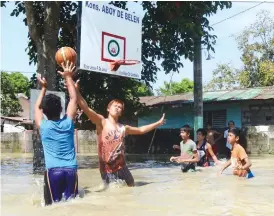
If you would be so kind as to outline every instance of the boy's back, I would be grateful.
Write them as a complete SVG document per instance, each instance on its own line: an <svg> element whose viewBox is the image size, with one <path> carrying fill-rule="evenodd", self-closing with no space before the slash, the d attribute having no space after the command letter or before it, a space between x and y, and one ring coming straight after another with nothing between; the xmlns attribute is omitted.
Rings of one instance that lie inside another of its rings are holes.
<svg viewBox="0 0 274 216"><path fill-rule="evenodd" d="M77 96L72 76L75 66L67 61L66 65L62 64L63 72L58 72L65 80L70 98L65 115L61 120L60 115L62 111L61 98L53 94L46 94L47 82L39 73L37 78L41 86L41 92L37 99L34 107L35 113L35 124L40 130L41 138L45 156L46 169L44 175L44 194L45 204L49 205L54 202L58 202L64 199L74 198L78 193L78 185L77 164L74 143L74 126L73 119L75 118L77 107ZM48 120L43 119L45 114Z"/></svg>
<svg viewBox="0 0 274 216"><path fill-rule="evenodd" d="M46 167L47 169L51 168L62 167L73 168L77 168L77 164L74 143L74 124L72 120L66 114L62 119L56 120L42 120L40 127L42 143L44 150Z"/></svg>

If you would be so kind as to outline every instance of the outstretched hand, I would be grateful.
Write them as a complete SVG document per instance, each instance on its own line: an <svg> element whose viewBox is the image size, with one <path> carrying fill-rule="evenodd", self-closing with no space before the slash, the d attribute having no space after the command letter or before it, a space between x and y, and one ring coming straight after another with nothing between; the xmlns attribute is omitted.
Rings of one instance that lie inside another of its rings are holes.
<svg viewBox="0 0 274 216"><path fill-rule="evenodd" d="M175 162L177 157L172 156L170 159L170 162Z"/></svg>
<svg viewBox="0 0 274 216"><path fill-rule="evenodd" d="M165 116L165 112L162 116L162 118L158 121L159 125L160 126L164 124L165 124L166 121Z"/></svg>
<svg viewBox="0 0 274 216"><path fill-rule="evenodd" d="M173 155L170 159L170 163L171 162L179 163L184 161L180 159L180 155L179 157L175 157Z"/></svg>
<svg viewBox="0 0 274 216"><path fill-rule="evenodd" d="M215 165L220 165L221 163L220 159L219 161L218 159L215 163Z"/></svg>
<svg viewBox="0 0 274 216"><path fill-rule="evenodd" d="M173 145L173 149L179 149L180 151L180 146L178 145Z"/></svg>
<svg viewBox="0 0 274 216"><path fill-rule="evenodd" d="M43 77L42 79L41 74L38 73L37 78L37 79L39 82L41 86L41 87L46 88L47 88L47 82L45 78Z"/></svg>
<svg viewBox="0 0 274 216"><path fill-rule="evenodd" d="M65 65L63 62L61 65L63 69L63 72L59 71L58 72L61 76L65 78L66 77L72 77L73 73L75 69L75 65L71 62L71 64L68 60Z"/></svg>

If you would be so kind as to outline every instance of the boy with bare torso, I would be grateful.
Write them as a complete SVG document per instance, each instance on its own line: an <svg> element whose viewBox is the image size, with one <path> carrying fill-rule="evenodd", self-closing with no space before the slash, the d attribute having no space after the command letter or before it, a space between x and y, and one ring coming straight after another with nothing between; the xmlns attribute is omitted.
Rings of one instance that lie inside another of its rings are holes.
<svg viewBox="0 0 274 216"><path fill-rule="evenodd" d="M99 160L99 167L102 179L108 184L112 179L116 180L120 179L125 181L128 186L134 186L134 179L128 168L126 164L125 157L125 152L124 139L126 135L139 135L144 134L164 124L164 113L160 120L154 123L140 127L133 127L128 125L124 125L119 123L119 118L122 114L124 110L124 103L120 100L116 99L111 101L110 102L107 107L108 115L107 119L101 115L97 113L89 107L84 99L81 95L78 89L78 83L76 83L77 94L78 104L80 107L88 117L92 123L96 125L97 139L98 150Z"/></svg>

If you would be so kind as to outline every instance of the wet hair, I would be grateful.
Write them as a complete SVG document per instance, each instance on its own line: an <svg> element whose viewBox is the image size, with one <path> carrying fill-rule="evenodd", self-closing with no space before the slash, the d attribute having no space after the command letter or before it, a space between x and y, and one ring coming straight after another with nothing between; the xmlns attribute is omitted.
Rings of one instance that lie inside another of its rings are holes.
<svg viewBox="0 0 274 216"><path fill-rule="evenodd" d="M227 124L233 123L231 124L235 125L235 122L231 120L227 122L229 123Z"/></svg>
<svg viewBox="0 0 274 216"><path fill-rule="evenodd" d="M199 132L204 136L206 137L207 136L207 132L204 128L200 128L196 131L197 135Z"/></svg>
<svg viewBox="0 0 274 216"><path fill-rule="evenodd" d="M43 111L43 112L47 117L50 120L56 118L60 118L60 115L62 111L61 101L60 97L57 96L53 94L49 94L45 96L44 96L42 100L41 106L40 107Z"/></svg>
<svg viewBox="0 0 274 216"><path fill-rule="evenodd" d="M114 99L110 101L107 107L107 108L111 108L110 107L114 102L118 103L122 105L122 111L124 111L124 102L122 100L118 99Z"/></svg>
<svg viewBox="0 0 274 216"><path fill-rule="evenodd" d="M183 131L189 134L191 133L191 127L187 124L183 125L180 129L180 131Z"/></svg>
<svg viewBox="0 0 274 216"><path fill-rule="evenodd" d="M229 133L231 133L235 135L236 136L240 137L240 129L236 128L231 128L233 129L229 129L228 132Z"/></svg>

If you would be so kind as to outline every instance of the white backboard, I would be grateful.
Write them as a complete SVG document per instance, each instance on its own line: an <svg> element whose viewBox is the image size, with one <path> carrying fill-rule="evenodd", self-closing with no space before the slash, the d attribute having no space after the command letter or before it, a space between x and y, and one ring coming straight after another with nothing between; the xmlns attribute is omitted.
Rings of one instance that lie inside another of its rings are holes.
<svg viewBox="0 0 274 216"><path fill-rule="evenodd" d="M38 97L40 93L40 90L35 89L31 89L30 96L30 119L33 120L34 120L34 106ZM61 102L62 110L60 117L62 118L65 114L65 93L63 92L52 91L48 91L47 90L46 95L49 94L53 94L59 96L61 98Z"/></svg>
<svg viewBox="0 0 274 216"><path fill-rule="evenodd" d="M123 66L123 65L116 71L111 71L109 67L109 62L112 60L136 60L141 61L142 17L136 14L119 8L107 3L109 2L87 1L82 1L81 30L80 55L80 65L79 69L104 73L140 79L141 77L142 64Z"/></svg>

